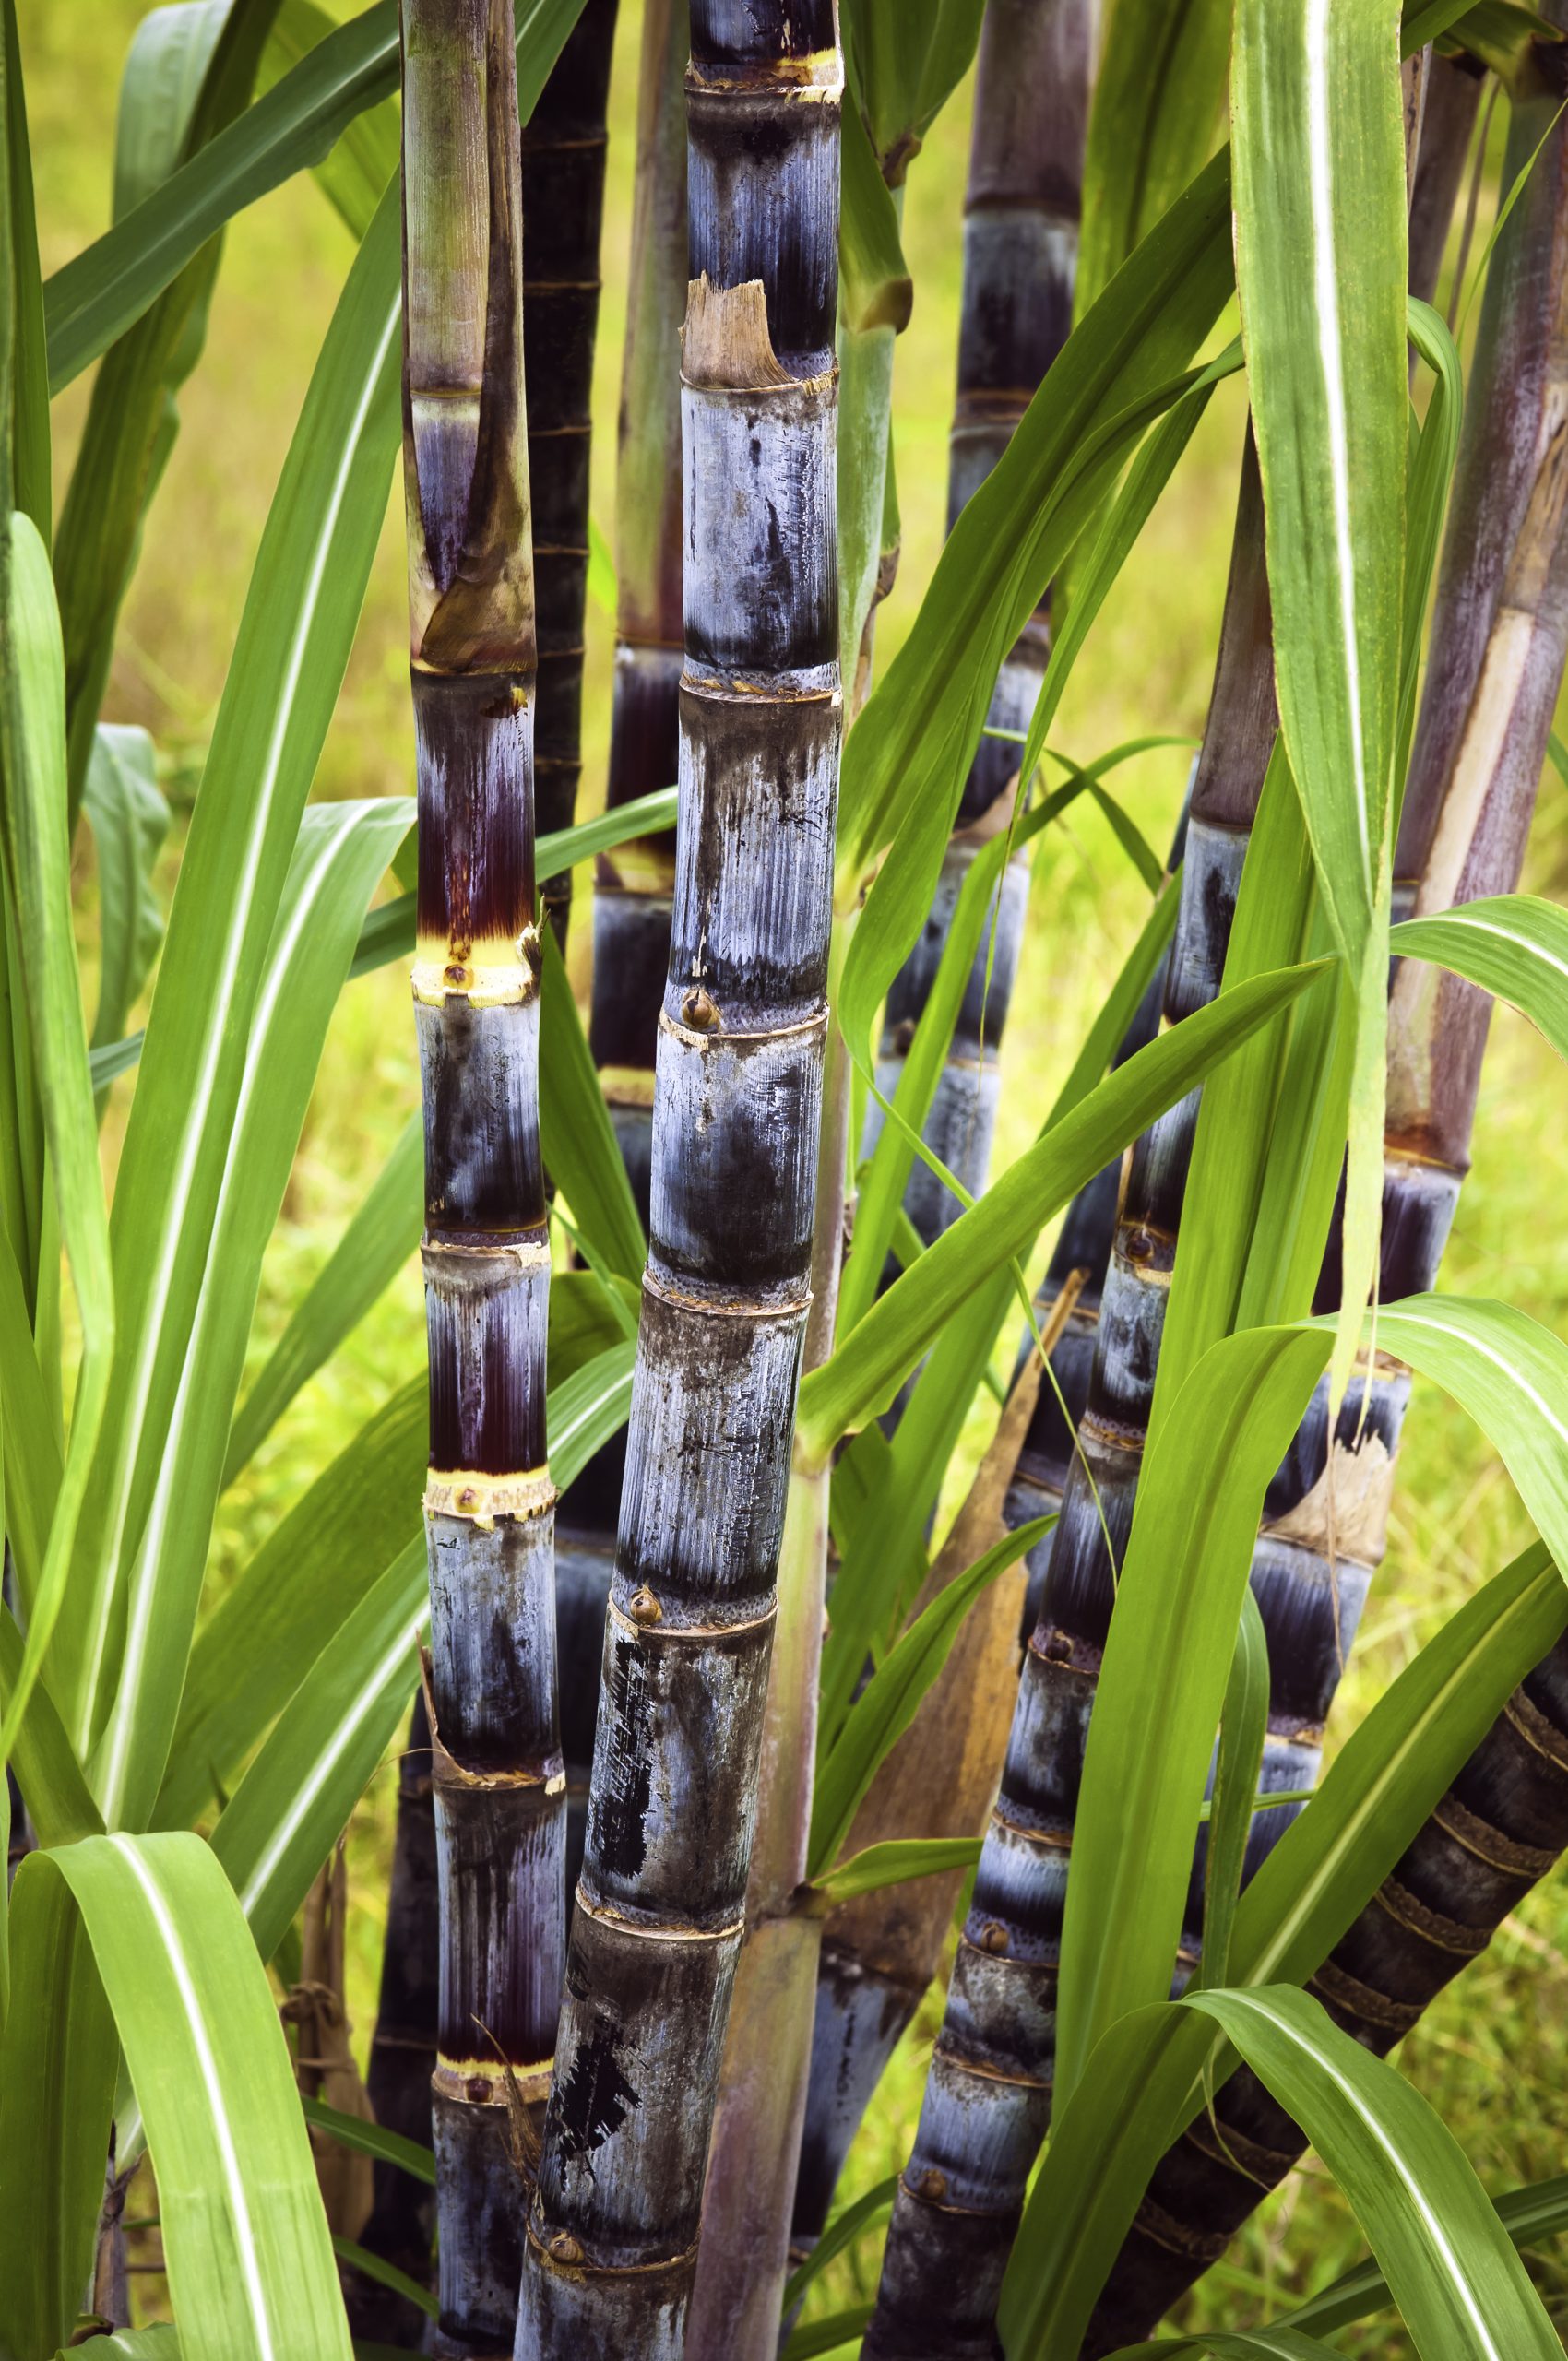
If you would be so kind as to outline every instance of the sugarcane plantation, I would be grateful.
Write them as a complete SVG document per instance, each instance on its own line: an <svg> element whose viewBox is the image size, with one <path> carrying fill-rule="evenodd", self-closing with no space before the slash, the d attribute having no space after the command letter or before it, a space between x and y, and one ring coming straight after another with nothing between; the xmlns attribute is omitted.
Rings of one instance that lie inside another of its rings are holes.
<svg viewBox="0 0 1568 2361"><path fill-rule="evenodd" d="M0 0L0 2361L1562 2361L1568 2329L1568 0Z"/></svg>

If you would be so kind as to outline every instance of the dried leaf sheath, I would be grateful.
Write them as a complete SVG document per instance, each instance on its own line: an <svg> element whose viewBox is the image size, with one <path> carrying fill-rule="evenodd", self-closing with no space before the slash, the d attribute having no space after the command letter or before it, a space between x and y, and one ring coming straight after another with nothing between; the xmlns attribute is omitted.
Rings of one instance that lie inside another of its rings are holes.
<svg viewBox="0 0 1568 2361"><path fill-rule="evenodd" d="M622 392L615 528L618 615L607 802L612 809L674 783L678 766L678 702L682 663L682 483L679 340L687 287L684 71L689 42L685 0L652 0L645 11L630 279ZM593 905L594 957L589 1040L640 1215L647 1221L658 1021L669 957L674 840L666 834L623 846L596 862ZM569 1787L568 1882L580 1868L603 1633L625 1458L620 1435L601 1451L563 1499L557 1520L556 1581L563 1733Z"/></svg>
<svg viewBox="0 0 1568 2361"><path fill-rule="evenodd" d="M681 811L670 965L659 1024L647 1270L583 1868L518 2324L518 2361L562 2361L588 2351L671 2357L681 2351L711 2113L741 1928L813 1229L839 726L834 484L838 62L831 5L695 6L688 86L691 295L683 343L685 664L681 691Z"/></svg>
<svg viewBox="0 0 1568 2361"><path fill-rule="evenodd" d="M563 1963L564 1786L556 1726L551 1489L545 1465L544 1392L549 1254L538 1130L538 940L533 922L533 729L535 633L521 347L520 175L512 12L504 0L404 0L405 461L420 830L415 993L426 1135L425 1279L430 1352L430 1472L425 1504L432 1584L431 1717L442 1924L438 2059L434 2080L443 2351L495 2354L510 2340L520 2262L521 2199L507 2144L510 2077L537 2103L548 2075Z"/></svg>
<svg viewBox="0 0 1568 2361"><path fill-rule="evenodd" d="M1070 331L1093 42L1090 0L991 0L981 29L966 209L957 394L949 457L949 524L989 475ZM999 1051L1022 942L1028 878L1023 858L1009 865L996 903L994 938L982 943L925 1126L927 1143L974 1194L986 1184L1000 1084ZM876 1079L890 1099L935 978L959 891L978 848L1005 816L1002 799L1017 774L1019 747L1008 740L984 739L969 771L930 917L909 958L889 990ZM1050 647L1049 597L1033 614L1002 668L987 716L990 728L1028 730ZM906 1192L906 1209L928 1243L960 1212L959 1202L917 1160ZM879 1126L873 1110L867 1145Z"/></svg>
<svg viewBox="0 0 1568 2361"><path fill-rule="evenodd" d="M992 2354L1001 2279L1050 2109L1056 1976L1074 1816L1090 1708L1115 1591L1106 1528L1119 1561L1130 1527L1198 1099L1194 1092L1134 1144L1102 1299L1088 1398L1050 1552L1039 1617L1028 1646L1001 1784L958 1951L913 2150L897 2193L876 2311L865 2340L868 2357ZM1209 722L1194 786L1177 921L1166 983L1165 1019L1176 1023L1218 993L1249 833L1276 730L1261 493L1249 440Z"/></svg>

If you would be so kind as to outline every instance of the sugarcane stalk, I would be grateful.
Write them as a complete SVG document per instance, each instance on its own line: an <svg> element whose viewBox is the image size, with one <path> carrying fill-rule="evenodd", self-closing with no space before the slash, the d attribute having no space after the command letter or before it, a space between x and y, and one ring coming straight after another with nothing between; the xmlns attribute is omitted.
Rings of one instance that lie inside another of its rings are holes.
<svg viewBox="0 0 1568 2361"><path fill-rule="evenodd" d="M1479 108L1485 70L1466 53L1453 56L1435 53L1425 88L1424 107L1408 218L1408 284L1411 294L1430 303L1434 296Z"/></svg>
<svg viewBox="0 0 1568 2361"><path fill-rule="evenodd" d="M432 2142L432 2079L436 2064L438 2030L438 1880L429 1729L422 1694L417 1697L398 1769L395 1832L375 2029L370 2045L366 2087L375 2122L425 2146ZM434 2229L434 2199L428 2188L397 2166L378 2161L374 2168L374 2206L357 2242L423 2286L429 2280ZM409 2300L359 2272L344 2272L352 2333L363 2339L418 2351L424 2318Z"/></svg>
<svg viewBox="0 0 1568 2361"><path fill-rule="evenodd" d="M1562 429L1568 400L1568 312L1561 290L1568 260L1568 142L1554 129L1492 255L1432 622L1426 686L1396 851L1396 907L1425 914L1516 888L1568 647L1568 463ZM1360 1361L1330 1442L1327 1379L1319 1385L1301 1428L1268 1491L1251 1578L1270 1648L1270 1715L1260 1786L1277 1795L1311 1789L1320 1770L1324 1723L1380 1559L1411 1378L1403 1365L1382 1354ZM1491 1007L1490 996L1423 962L1400 962L1391 991L1380 1296L1385 1302L1434 1287L1465 1173ZM1515 97L1504 169L1505 186L1547 134L1562 101L1529 62ZM1248 1855L1249 1876L1289 1823L1294 1809L1279 1805L1256 1816ZM1336 1311L1341 1292L1336 1222L1313 1308ZM1194 1880L1182 1952L1188 1965L1198 1949L1199 1880Z"/></svg>
<svg viewBox="0 0 1568 2361"><path fill-rule="evenodd" d="M981 27L966 205L957 398L949 447L949 525L993 469L1071 328L1094 32L1094 0L991 0ZM924 1127L926 1143L974 1195L986 1184L1000 1085L999 1052L1022 942L1028 878L1026 857L1008 864ZM963 880L1017 771L1017 744L1009 739L983 738L969 770L927 925L888 992L877 1071L878 1088L891 1100L934 980ZM1028 730L1050 649L1049 592L1002 666L988 712L988 728L1016 732ZM915 1161L904 1202L918 1234L929 1244L961 1211L960 1202L922 1161ZM867 1124L867 1152L880 1126L874 1112Z"/></svg>
<svg viewBox="0 0 1568 2361"><path fill-rule="evenodd" d="M1559 1641L1515 1692L1391 1873L1307 1984L1334 2021L1375 2055L1384 2055L1412 2028L1435 1995L1484 1950L1498 1927L1568 1849L1568 1642ZM1243 2222L1300 2159L1307 2144L1300 2130L1248 2068L1235 2072L1160 2161L1097 2305L1081 2348L1081 2361L1091 2361L1147 2336L1155 2322L1222 2252Z"/></svg>
<svg viewBox="0 0 1568 2361"><path fill-rule="evenodd" d="M592 380L600 294L599 262L607 140L606 113L618 0L587 0L522 134L524 370L529 394L527 431L531 494L538 652L535 716L535 787L538 827L543 832L566 828L574 818L580 774L585 612L589 556L588 513ZM545 913L564 944L572 889L570 869L545 882L540 893Z"/></svg>
<svg viewBox="0 0 1568 2361"><path fill-rule="evenodd" d="M695 1L687 80L691 291L683 343L685 659L681 687L681 801L671 957L659 1027L652 1139L650 1232L584 1857L519 2310L517 2361L556 2361L588 2351L675 2356L684 2338L709 2128L742 1919L813 1237L840 718L833 467L839 60L832 0Z"/></svg>
<svg viewBox="0 0 1568 2361"><path fill-rule="evenodd" d="M1052 1540L1039 1620L1028 1644L997 1802L988 1827L909 2163L898 2183L876 2308L863 2347L869 2357L992 2354L1001 2278L1049 2114L1056 1975L1073 1820L1090 1708L1134 1503L1199 1095L1195 1091L1142 1135L1133 1149L1102 1300L1088 1397ZM1163 1015L1176 1024L1218 993L1249 835L1276 730L1270 619L1256 456L1249 435L1210 713L1194 785Z"/></svg>
<svg viewBox="0 0 1568 2361"><path fill-rule="evenodd" d="M438 2058L433 2085L440 2248L438 2352L496 2355L510 2345L524 2210L511 2149L509 2100L538 2110L549 2076L564 1945L564 1783L556 1727L552 1525L544 1416L549 1251L537 1104L540 943L534 918L533 729L535 628L523 384L519 138L511 6L505 0L404 0L405 475L419 808L418 945L413 977L426 1134L425 1284L430 1357L430 1472L424 1499L432 1586L432 1644L427 1674L441 1916Z"/></svg>
<svg viewBox="0 0 1568 2361"><path fill-rule="evenodd" d="M628 301L621 397L615 523L618 615L607 800L612 809L675 782L678 764L678 696L682 660L680 329L687 289L684 73L689 39L684 0L650 0L644 19ZM669 955L673 867L672 839L665 835L635 840L597 860L593 900L594 953L589 1040L642 1220L647 1223L657 1026ZM625 1460L624 1438L616 1436L564 1495L557 1518L556 1584L563 1741L568 1779L568 1891L581 1866L604 1623Z"/></svg>

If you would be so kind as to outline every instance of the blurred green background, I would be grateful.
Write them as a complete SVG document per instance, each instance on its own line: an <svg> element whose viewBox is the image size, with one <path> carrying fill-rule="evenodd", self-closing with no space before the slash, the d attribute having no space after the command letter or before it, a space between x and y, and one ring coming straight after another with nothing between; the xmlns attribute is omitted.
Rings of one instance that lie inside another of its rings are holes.
<svg viewBox="0 0 1568 2361"><path fill-rule="evenodd" d="M123 624L104 714L150 729L177 814L194 797L255 548L310 371L351 255L347 232L308 177L266 198L230 231L204 361L179 397L184 429L154 505ZM1196 737L1205 714L1224 584L1242 421L1240 381L1222 388L1078 661L1053 741L1082 762L1146 733ZM1568 2025L1568 1891L1550 1880L1403 2047L1405 2070L1440 2108L1492 2191L1558 2172L1568 2159L1568 2089L1560 2066ZM1335 1714L1341 1734L1438 1624L1530 1536L1498 1460L1444 1397L1418 1383L1384 1563ZM1147 896L1104 820L1080 804L1037 843L1027 946L1006 1034L997 1168L1028 1144L1137 928ZM253 1375L369 1186L416 1097L416 1062L406 982L388 969L352 984L339 1004L267 1271L252 1347ZM1469 1180L1445 1266L1450 1287L1506 1297L1562 1333L1568 1329L1568 1232L1562 1216L1561 1139L1568 1081L1538 1037L1506 1010L1495 1021ZM877 621L882 660L907 632L942 542L970 90L964 86L910 169L904 231L917 302L897 353L895 409L903 552L896 589ZM19 0L45 272L56 267L107 224L117 81L139 0L96 0L92 8ZM321 1468L422 1359L420 1275L412 1259L398 1281L282 1421L222 1505L210 1580L225 1584ZM412 792L399 486L390 506L353 659L315 788L320 798ZM1320 2166L1311 2160L1271 2201L1193 2302L1189 2324L1245 2325L1335 2274L1361 2250L1352 2218ZM640 0L622 0L613 93L596 400L595 521L611 539ZM350 2007L362 2061L374 2019L396 1774L388 1762L361 1805L350 1836ZM906 2155L941 2003L933 1992L900 2049L843 2183L846 2201L897 2169ZM1135 758L1111 782L1152 844L1164 852L1189 760L1177 746ZM613 616L590 606L583 811L603 801ZM1547 774L1526 885L1561 895L1568 860L1562 781ZM823 2275L809 2309L831 2312L874 2290L874 2240ZM62 493L86 402L85 379L55 406L55 501ZM1409 2349L1386 2320L1342 2334L1346 2354L1384 2357ZM1568 2255L1531 2261L1559 2319L1568 2318ZM571 967L586 1004L590 938L582 875ZM80 844L84 954L93 941L90 839ZM137 2277L140 2318L166 2316L159 2277ZM130 1084L122 1081L104 1134L112 1161ZM177 824L161 884L172 885L182 829Z"/></svg>

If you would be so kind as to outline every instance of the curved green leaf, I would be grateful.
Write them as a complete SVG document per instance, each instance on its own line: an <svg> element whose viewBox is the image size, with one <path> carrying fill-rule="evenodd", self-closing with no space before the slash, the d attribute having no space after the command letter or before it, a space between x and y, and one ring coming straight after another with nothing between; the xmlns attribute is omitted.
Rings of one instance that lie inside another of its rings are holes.
<svg viewBox="0 0 1568 2361"><path fill-rule="evenodd" d="M110 1393L116 1332L115 1294L71 919L69 848L66 824L64 656L48 553L30 518L18 511L0 520L0 800L4 805L1 850L17 940L56 1204L81 1323L82 1350L70 1438L36 1592L30 1603L27 1649L0 1735L0 1762L12 1750L62 1608Z"/></svg>
<svg viewBox="0 0 1568 2361"><path fill-rule="evenodd" d="M262 1959L270 1960L405 1714L418 1679L418 1646L429 1617L428 1573L423 1538L411 1540L335 1632L294 1693L215 1825L211 1846L234 1888Z"/></svg>
<svg viewBox="0 0 1568 2361"><path fill-rule="evenodd" d="M249 1930L218 1860L195 1835L102 1836L26 1860L18 1879L63 1879L80 1911L126 2058L157 2174L163 2247L171 2294L185 2345L197 2353L246 2355L257 2361L352 2361L336 2268L284 2034Z"/></svg>
<svg viewBox="0 0 1568 2361"><path fill-rule="evenodd" d="M163 932L163 911L151 887L151 872L170 827L170 810L156 780L153 742L144 729L103 724L96 730L82 805L93 831L97 854L100 903L101 962L99 999L90 1040L94 1048L117 1041L125 1031L126 1016L151 969Z"/></svg>
<svg viewBox="0 0 1568 2361"><path fill-rule="evenodd" d="M1232 72L1237 282L1265 502L1279 710L1326 909L1353 984L1357 1014L1345 1220L1344 1300L1335 1355L1335 1392L1342 1392L1375 1269L1382 1175L1390 828L1399 704L1407 447L1406 185L1396 0L1339 9L1321 0L1238 0Z"/></svg>
<svg viewBox="0 0 1568 2361"><path fill-rule="evenodd" d="M144 1826L161 1778L184 1681L211 1527L220 1492L226 1447L266 1252L283 1199L327 1027L367 901L411 823L411 807L399 799L316 807L305 813L261 978L216 1209L208 1265L161 1445L161 1460L125 1595L125 1631L113 1670L113 1699L94 1768L95 1786L110 1826Z"/></svg>
<svg viewBox="0 0 1568 2361"><path fill-rule="evenodd" d="M417 1248L423 1222L423 1139L422 1116L417 1109L410 1117L371 1189L341 1235L333 1252L296 1310L234 1418L222 1475L224 1488L232 1482L299 1392L359 1323Z"/></svg>
<svg viewBox="0 0 1568 2361"><path fill-rule="evenodd" d="M1568 1056L1568 911L1542 898L1517 894L1479 900L1438 914L1405 920L1391 931L1391 949L1398 955L1432 961L1509 1003L1537 1025L1560 1055Z"/></svg>
<svg viewBox="0 0 1568 2361"><path fill-rule="evenodd" d="M1193 1843L1245 1592L1264 1493L1301 1418L1327 1356L1323 1333L1276 1328L1227 1338L1208 1350L1150 1439L1090 1721L1077 1808L1062 1947L1054 2082L1059 2098L1069 2098L1099 2036L1123 2016L1169 1991L1190 1876Z"/></svg>
<svg viewBox="0 0 1568 2361"><path fill-rule="evenodd" d="M811 1880L814 1892L832 1904L911 1880L973 1867L980 1858L983 1840L976 1837L893 1839L868 1846Z"/></svg>
<svg viewBox="0 0 1568 2361"><path fill-rule="evenodd" d="M1278 2325L1294 2324L1327 2332L1380 2308L1392 2300L1386 2278L1372 2260L1344 2274L1288 2314ZM1562 2232L1568 2225L1568 2176L1558 2177L1515 2190L1493 2201L1498 2219L1515 2246L1526 2248Z"/></svg>
<svg viewBox="0 0 1568 2361"><path fill-rule="evenodd" d="M854 1703L815 1777L807 1874L818 1881L833 1862L882 1762L913 1721L921 1700L942 1671L962 1620L983 1591L1050 1531L1053 1519L1042 1517L1015 1528L941 1591L896 1643Z"/></svg>
<svg viewBox="0 0 1568 2361"><path fill-rule="evenodd" d="M1293 2116L1350 2201L1420 2352L1436 2361L1555 2361L1562 2348L1540 2300L1458 2143L1434 2111L1388 2062L1374 2058L1335 2025L1321 2004L1302 1991L1273 1985L1249 1991L1196 1993L1184 2004L1212 2016L1268 2089Z"/></svg>
<svg viewBox="0 0 1568 2361"><path fill-rule="evenodd" d="M1113 0L1099 31L1101 61L1089 117L1084 166L1082 232L1076 274L1075 310L1080 315L1090 308L1109 281L1207 160L1223 108L1232 21L1229 0Z"/></svg>
<svg viewBox="0 0 1568 2361"><path fill-rule="evenodd" d="M34 1872L30 1860L19 1869L10 1908L11 1999L0 2038L0 2345L10 2361L44 2361L70 2336L89 2276L110 2136L119 2046L89 1944L69 1894L57 1878Z"/></svg>

